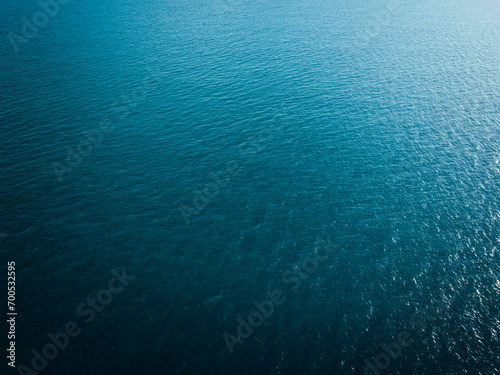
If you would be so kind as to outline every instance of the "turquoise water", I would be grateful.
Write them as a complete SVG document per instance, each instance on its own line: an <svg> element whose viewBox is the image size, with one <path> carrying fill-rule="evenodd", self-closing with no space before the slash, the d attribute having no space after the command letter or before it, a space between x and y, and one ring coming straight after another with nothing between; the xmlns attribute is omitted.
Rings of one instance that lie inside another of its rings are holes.
<svg viewBox="0 0 500 375"><path fill-rule="evenodd" d="M43 9L36 1L23 0L2 5L0 56L0 157L2 170L0 220L1 262L16 261L16 364L32 368L33 349L42 353L51 333L62 331L68 322L75 321L81 330L39 373L44 374L364 374L500 374L499 257L500 115L500 7L498 1L321 1L305 2L233 1L135 2L128 0L73 1L50 8L53 16L39 18L36 34L22 23ZM90 319L79 306L100 293L124 266L133 279ZM238 326L265 300L273 300L273 313L265 302L262 324L230 346L223 336L238 340ZM316 264L309 258L318 246L325 258ZM330 235L331 246L321 247Z"/></svg>

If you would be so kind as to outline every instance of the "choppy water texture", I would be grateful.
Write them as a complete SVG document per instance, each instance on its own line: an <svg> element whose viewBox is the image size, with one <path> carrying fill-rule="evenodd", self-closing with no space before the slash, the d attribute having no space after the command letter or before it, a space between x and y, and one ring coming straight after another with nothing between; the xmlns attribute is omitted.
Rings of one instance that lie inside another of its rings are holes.
<svg viewBox="0 0 500 375"><path fill-rule="evenodd" d="M412 1L182 1L82 0L60 5L57 13L34 36L21 43L17 54L7 36L11 32L23 37L23 20L42 10L36 0L7 1L1 6L0 113L1 212L0 221L2 270L9 259L17 262L17 364L31 366L32 349L40 351L48 341L47 333L60 331L69 320L77 322L82 331L40 374L363 374L364 359L371 361L405 329L414 341L380 374L500 375L499 257L500 115L500 5L497 1L434 0ZM239 315L245 319L274 288L281 288L287 300L231 354L223 341L223 332L236 333ZM109 284L113 271L124 268L135 277L88 325L76 311L81 303ZM312 253L319 238L329 237L339 245L294 292L280 278ZM425 328L408 320L416 310L428 306L440 306ZM218 191L209 183L222 177ZM68 150L85 154L67 159ZM85 132L99 145L90 147ZM65 169L58 179L53 167ZM2 363L9 373L18 373Z"/></svg>

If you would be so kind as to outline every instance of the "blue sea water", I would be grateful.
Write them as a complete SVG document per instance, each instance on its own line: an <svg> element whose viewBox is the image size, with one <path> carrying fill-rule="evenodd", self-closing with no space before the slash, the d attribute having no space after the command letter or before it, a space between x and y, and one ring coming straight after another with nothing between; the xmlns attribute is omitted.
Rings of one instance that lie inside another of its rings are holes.
<svg viewBox="0 0 500 375"><path fill-rule="evenodd" d="M2 2L0 33L0 152L2 204L0 208L1 290L7 290L7 261L16 262L16 364L32 368L33 349L41 353L50 340L47 335L61 331L73 320L81 330L39 374L364 374L367 361L387 367L370 373L402 375L500 375L499 255L500 195L500 3L492 0L421 0L250 1L238 0L189 1L73 0L52 7L52 16L38 16L36 33L25 26L42 8L36 0ZM276 288L287 299L231 352L222 335L237 335L238 325ZM77 307L96 296L124 266L133 278L88 324ZM312 255L319 239L329 238L336 247L298 283L285 283L281 277ZM407 332L413 342L387 364L379 354L403 332ZM32 373L9 367L4 357L2 374ZM415 319L413 313L434 306L435 313ZM7 323L0 330L7 349ZM7 306L7 293L2 292L2 306Z"/></svg>

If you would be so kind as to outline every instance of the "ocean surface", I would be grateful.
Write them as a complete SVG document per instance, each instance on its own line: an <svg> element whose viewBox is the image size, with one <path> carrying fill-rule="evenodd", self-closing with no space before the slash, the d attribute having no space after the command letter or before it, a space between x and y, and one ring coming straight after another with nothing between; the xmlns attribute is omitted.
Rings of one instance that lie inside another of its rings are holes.
<svg viewBox="0 0 500 375"><path fill-rule="evenodd" d="M0 195L1 305L7 314L7 262L15 261L16 276L15 370L4 355L1 374L94 375L183 374L500 375L500 2L492 0L354 0L308 1L184 0L178 1L86 0L41 4L34 0L2 1L0 15ZM50 336L65 330L68 322L75 322L80 329L54 357ZM0 326L5 355L8 323ZM317 262L315 249L326 255Z"/></svg>

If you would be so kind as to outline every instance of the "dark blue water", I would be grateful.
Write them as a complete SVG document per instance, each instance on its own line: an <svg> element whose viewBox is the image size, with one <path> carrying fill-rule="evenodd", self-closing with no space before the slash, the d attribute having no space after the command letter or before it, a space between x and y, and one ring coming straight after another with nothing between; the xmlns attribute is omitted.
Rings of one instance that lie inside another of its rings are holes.
<svg viewBox="0 0 500 375"><path fill-rule="evenodd" d="M500 269L500 121L500 6L496 0L351 1L179 1L83 0L42 6L33 0L2 3L0 57L0 159L1 173L0 240L2 304L7 309L7 261L16 262L16 369L1 363L6 374L337 374L500 375ZM34 355L52 357L48 335L62 332L72 320L80 330L49 360ZM257 310L254 300L263 308L249 327L248 315ZM0 331L7 350L7 324L3 323ZM117 278L125 266L129 279Z"/></svg>

